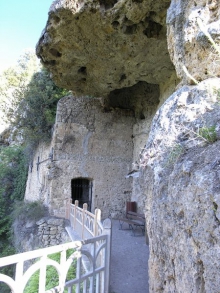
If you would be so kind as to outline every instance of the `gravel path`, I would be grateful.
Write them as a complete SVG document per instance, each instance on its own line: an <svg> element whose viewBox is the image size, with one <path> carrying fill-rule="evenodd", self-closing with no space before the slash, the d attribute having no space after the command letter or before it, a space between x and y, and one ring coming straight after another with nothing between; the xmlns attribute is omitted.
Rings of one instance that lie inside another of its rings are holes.
<svg viewBox="0 0 220 293"><path fill-rule="evenodd" d="M137 236L133 236L132 232L128 229L124 230L119 230L119 225L117 220L112 220L112 241L111 264L110 287L110 293L148 293L149 291L148 286L148 266L149 248L147 244L146 246L145 236L141 235L141 233L137 233ZM125 223L123 228L128 228Z"/></svg>

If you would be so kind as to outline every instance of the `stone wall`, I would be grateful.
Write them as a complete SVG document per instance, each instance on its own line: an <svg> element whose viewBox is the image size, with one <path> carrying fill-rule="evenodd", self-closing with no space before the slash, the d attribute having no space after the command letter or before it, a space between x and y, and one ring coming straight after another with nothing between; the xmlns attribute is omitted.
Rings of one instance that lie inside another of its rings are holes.
<svg viewBox="0 0 220 293"><path fill-rule="evenodd" d="M33 160L32 161L29 166L28 177L26 185L25 198L28 201L40 201L44 202L45 205L48 206L48 201L46 201L47 197L46 194L50 193L50 189L49 184L47 178L48 169L48 165L51 161L49 158L49 156L52 151L52 145L48 144L40 143L34 154ZM37 163L40 162L40 164Z"/></svg>
<svg viewBox="0 0 220 293"><path fill-rule="evenodd" d="M43 248L44 247L58 245L66 241L70 241L71 240L67 237L67 233L65 229L65 219L52 217L46 217L41 219L36 223L38 227L38 237Z"/></svg>
<svg viewBox="0 0 220 293"><path fill-rule="evenodd" d="M112 216L124 212L125 202L131 200L137 202L137 207L140 212L144 212L145 199L142 195L138 178L124 178L130 171L139 169L140 155L146 143L149 133L152 120L161 101L165 99L166 91L161 92L159 86L139 81L137 85L110 93L105 99L97 99L89 97L76 98L71 96L64 98L59 102L53 136L53 140L50 145L41 144L35 154L34 159L29 171L26 193L26 200L41 200L48 206L53 207L57 206L55 213L52 208L50 213L54 213L58 216L65 216L65 205L64 200L71 197L71 180L75 178L89 178L92 182L97 194L93 200L92 211L96 207L100 207L105 215ZM167 92L174 87L175 75L169 84ZM116 203L113 195L111 195L111 189L117 197ZM53 161L49 158L53 151ZM110 203L111 197L115 203Z"/></svg>
<svg viewBox="0 0 220 293"><path fill-rule="evenodd" d="M18 253L29 251L49 246L62 244L70 241L68 234L65 229L66 221L65 219L47 216L37 220L21 214L16 219L13 224L13 242L16 249Z"/></svg>
<svg viewBox="0 0 220 293"><path fill-rule="evenodd" d="M32 200L41 199L50 209L51 214L58 216L65 216L65 199L71 198L71 180L75 178L88 178L93 184L91 209L93 212L95 208L100 208L103 213L103 217L114 216L123 212L126 206L125 202L130 200L132 189L131 182L125 178L132 165L132 159L133 145L132 136L134 120L134 113L129 109L120 109L106 108L102 99L87 97L76 98L71 95L60 100L57 111L57 117L53 135L53 139L50 146L40 146L36 153L33 164L34 168L29 174L26 192L26 200ZM40 160L42 161L48 158L51 149L53 149L53 161L49 160L39 165L39 168L37 172L36 164L41 150Z"/></svg>

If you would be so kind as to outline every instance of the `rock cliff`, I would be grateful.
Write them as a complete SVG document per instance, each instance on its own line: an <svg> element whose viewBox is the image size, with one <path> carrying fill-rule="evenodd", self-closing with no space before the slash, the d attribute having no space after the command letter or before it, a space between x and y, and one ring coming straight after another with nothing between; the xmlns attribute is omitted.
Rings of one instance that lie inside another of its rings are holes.
<svg viewBox="0 0 220 293"><path fill-rule="evenodd" d="M145 150L142 154L142 176L141 189L146 200L146 214L150 245L150 258L149 265L151 292L219 292L219 278L215 272L219 270L220 252L220 235L219 206L220 202L219 183L219 136L218 132L220 125L219 104L211 89L220 89L220 79L202 81L198 86L184 86L172 95L163 105L154 117L149 139Z"/></svg>
<svg viewBox="0 0 220 293"><path fill-rule="evenodd" d="M220 233L219 145L220 121L219 111L220 67L219 58L206 36L207 31L218 45L220 34L220 6L217 0L153 0L109 0L91 1L57 0L51 5L48 21L37 46L37 53L43 63L51 72L56 83L71 90L76 94L102 97L102 114L96 117L96 121L105 121L105 113L112 112L113 118L119 108L122 116L112 129L113 133L121 125L123 130L120 134L121 139L126 138L133 146L133 161L139 170L139 178L133 178L131 200L136 200L140 209L145 211L150 244L149 272L150 278L150 292L219 293ZM126 109L133 113L129 118L124 114ZM118 178L111 172L111 177L118 185ZM97 141L92 148L100 147ZM107 210L109 205L104 205L102 209ZM110 139L111 131L105 135ZM111 212L115 205L110 204ZM130 130L126 131L126 122ZM115 198L115 188L112 197ZM93 107L89 107L93 113Z"/></svg>

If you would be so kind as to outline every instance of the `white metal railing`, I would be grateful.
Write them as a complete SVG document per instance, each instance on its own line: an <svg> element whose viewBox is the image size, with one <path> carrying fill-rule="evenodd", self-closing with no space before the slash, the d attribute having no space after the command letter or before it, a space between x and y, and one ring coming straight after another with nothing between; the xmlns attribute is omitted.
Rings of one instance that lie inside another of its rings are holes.
<svg viewBox="0 0 220 293"><path fill-rule="evenodd" d="M107 235L107 243L108 249L102 251L97 259L97 262L101 262L102 258L105 258L105 265L106 275L104 279L100 282L107 284L104 286L109 287L110 264L111 248L111 223L110 219L106 219L102 225L101 218L101 209L96 209L94 214L87 210L88 206L85 202L82 209L81 207L80 209L78 200L75 201L75 205L71 203L71 198L66 203L66 218L69 219L71 227L75 231L80 235L82 240L86 239L90 239L92 237L97 237L101 235ZM87 245L86 249L90 252L92 248ZM87 265L83 257L85 267L88 267L88 262ZM96 291L101 293L106 291ZM99 246L102 243L97 242Z"/></svg>
<svg viewBox="0 0 220 293"><path fill-rule="evenodd" d="M23 293L28 282L33 274L39 270L39 286L38 293L63 292L65 287L69 293L109 293L109 287L110 262L111 244L111 219L106 219L102 224L100 220L101 212L97 211L94 215L85 209L81 209L76 205L71 204L70 209L69 216L71 224L78 223L77 225L82 225L82 238L84 239L87 233L91 235L89 239L78 241L68 243L23 253L1 258L0 259L0 281L8 285L12 293ZM59 283L54 287L46 290L46 274L47 266L53 266L56 270L59 277ZM13 278L1 273L1 268L15 264L15 276ZM68 271L70 267L75 266L75 278L71 280L66 280ZM60 253L60 262L56 262L47 256L58 252ZM66 253L68 249L74 249L74 251L68 259ZM83 265L83 260L87 259L87 268L85 269ZM26 262L30 263L31 260L33 264L27 267Z"/></svg>
<svg viewBox="0 0 220 293"><path fill-rule="evenodd" d="M96 209L94 214L88 211L87 208L88 207L86 203L83 204L83 209L78 206L79 203L77 199L73 205L71 202L67 202L66 214L66 218L70 220L71 227L80 234L81 238L81 239L85 239L102 235L103 231L103 226L101 222L101 211L100 209Z"/></svg>

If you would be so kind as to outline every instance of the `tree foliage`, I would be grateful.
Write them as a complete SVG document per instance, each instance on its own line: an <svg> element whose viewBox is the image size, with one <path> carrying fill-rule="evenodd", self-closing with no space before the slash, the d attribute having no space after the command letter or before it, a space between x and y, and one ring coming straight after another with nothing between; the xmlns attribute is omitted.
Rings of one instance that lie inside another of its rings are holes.
<svg viewBox="0 0 220 293"><path fill-rule="evenodd" d="M27 166L26 157L24 154L23 147L19 146L11 146L5 147L1 146L0 149L0 257L8 256L16 252L10 240L11 236L11 228L12 220L10 215L13 209L14 202L17 201L23 200L24 196L26 183L27 173ZM1 273L5 273L11 276L13 275L14 269L12 265L1 270ZM0 284L0 292L5 293L10 292L9 288L4 284Z"/></svg>
<svg viewBox="0 0 220 293"><path fill-rule="evenodd" d="M49 74L46 70L42 69L42 70L34 74L30 82L25 90L23 98L16 109L14 120L14 125L15 125L23 130L23 135L26 140L33 143L37 143L42 140L47 142L51 137L51 129L55 121L57 101L67 93L66 91L57 87L51 79Z"/></svg>
<svg viewBox="0 0 220 293"><path fill-rule="evenodd" d="M0 212L0 242L2 237L4 239L10 231L11 226L11 222L10 213L12 212L13 204L16 200L23 200L25 192L27 173L27 163L25 155L22 147L14 146L7 147L1 147L0 150Z"/></svg>
<svg viewBox="0 0 220 293"><path fill-rule="evenodd" d="M41 141L48 141L51 137L51 129L55 120L56 108L59 99L68 93L66 90L58 88L51 79L49 73L40 66L35 55L31 52L26 52L18 62L17 66L6 70L0 75L0 104L3 115L0 112L0 119L4 118L11 127L14 134L21 133L23 143L18 146L0 146L0 257L6 256L15 252L10 240L10 233L12 229L12 211L16 201L23 201L25 192L27 176L27 170L29 155L33 153L35 147ZM10 292L9 288L5 288L5 286L0 283L0 292ZM13 268L6 269L9 275L13 273Z"/></svg>
<svg viewBox="0 0 220 293"><path fill-rule="evenodd" d="M21 132L25 142L32 145L36 145L41 141L48 141L51 137L51 129L55 119L56 111L56 107L59 99L68 93L67 91L56 86L50 77L50 74L44 69L39 66L35 54L31 53L26 53L19 61L17 66L4 71L0 85L0 101L8 124L12 126Z"/></svg>

